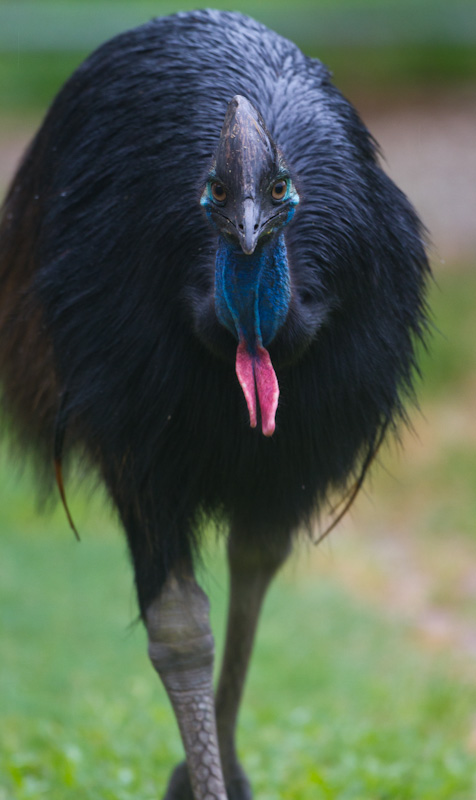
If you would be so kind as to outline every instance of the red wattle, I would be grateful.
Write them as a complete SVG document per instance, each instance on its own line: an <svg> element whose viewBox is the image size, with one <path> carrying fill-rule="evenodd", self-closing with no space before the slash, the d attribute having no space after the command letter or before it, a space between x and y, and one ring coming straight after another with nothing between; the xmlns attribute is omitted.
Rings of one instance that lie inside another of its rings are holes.
<svg viewBox="0 0 476 800"><path fill-rule="evenodd" d="M236 358L236 363L235 367L237 376L244 394L247 403L250 419L250 425L253 429L257 425L256 398L254 375L253 360L247 351L244 343L240 342L237 349Z"/></svg>
<svg viewBox="0 0 476 800"><path fill-rule="evenodd" d="M254 428L257 423L257 410L256 393L259 401L261 415L262 431L265 436L271 436L275 429L275 417L279 396L279 387L276 375L268 352L264 347L258 346L254 355L249 353L244 342L240 342L237 349L236 360L236 373L244 394L247 403L250 419L250 426Z"/></svg>

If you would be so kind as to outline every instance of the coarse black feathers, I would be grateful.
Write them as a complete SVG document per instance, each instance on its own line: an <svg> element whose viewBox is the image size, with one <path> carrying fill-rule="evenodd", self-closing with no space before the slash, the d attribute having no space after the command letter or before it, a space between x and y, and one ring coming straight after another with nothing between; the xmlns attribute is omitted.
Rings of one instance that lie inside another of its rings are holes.
<svg viewBox="0 0 476 800"><path fill-rule="evenodd" d="M29 150L5 202L0 237L0 366L6 404L25 436L53 462L53 443L60 406L66 448L81 444L99 468L121 515L130 542L142 612L161 586L170 565L190 553L201 514L223 514L225 519L259 523L266 534L305 523L333 489L343 493L368 465L386 430L402 416L402 403L412 386L416 341L424 329L424 290L428 272L420 222L409 202L380 168L373 140L353 108L332 84L323 64L304 56L294 44L238 13L199 11L155 20L111 40L90 56L61 90ZM249 426L249 415L234 369L236 342L214 313L215 258L218 236L199 204L216 150L228 104L238 94L256 107L291 173L301 201L285 233L291 283L291 302L286 320L268 349L281 387L275 434L269 438Z"/></svg>

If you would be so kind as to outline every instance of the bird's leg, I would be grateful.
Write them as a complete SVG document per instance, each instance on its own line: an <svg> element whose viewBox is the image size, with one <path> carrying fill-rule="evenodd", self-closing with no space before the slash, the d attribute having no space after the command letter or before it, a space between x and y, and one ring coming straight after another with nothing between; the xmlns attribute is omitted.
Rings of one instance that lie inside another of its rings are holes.
<svg viewBox="0 0 476 800"><path fill-rule="evenodd" d="M290 537L276 532L267 536L253 536L254 531L244 531L234 525L231 531L228 543L228 556L230 576L230 595L225 649L215 703L220 756L229 800L248 800L252 796L248 781L238 761L236 753L235 734L238 713L261 606L270 583L279 568L285 560L290 550Z"/></svg>
<svg viewBox="0 0 476 800"><path fill-rule="evenodd" d="M214 643L209 622L209 600L195 581L189 570L185 576L174 573L170 575L158 597L150 604L146 612L146 624L149 640L149 656L165 686L177 719L185 749L190 783L185 792L173 786L173 777L166 796L168 800L190 796L190 784L194 800L227 800L217 743L212 678Z"/></svg>

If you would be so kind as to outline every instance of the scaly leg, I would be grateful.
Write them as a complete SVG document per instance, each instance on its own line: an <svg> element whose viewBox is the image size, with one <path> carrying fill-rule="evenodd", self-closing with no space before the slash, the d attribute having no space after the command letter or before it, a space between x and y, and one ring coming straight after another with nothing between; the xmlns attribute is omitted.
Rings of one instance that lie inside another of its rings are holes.
<svg viewBox="0 0 476 800"><path fill-rule="evenodd" d="M225 649L215 704L207 699L207 714L216 708L216 718L220 756L226 788L226 800L251 800L252 796L250 785L236 755L235 736L237 718L248 666L262 603L271 580L288 555L290 548L290 536L277 533L259 536L255 531L245 531L233 525L228 542L228 557L230 576L230 596ZM176 711L187 755L187 763L179 764L173 772L164 800L196 800L204 795L197 795L191 769L192 755L198 734L196 721L189 722L190 716ZM155 614L163 615L167 600L163 591L159 600L154 602ZM156 658L152 655L152 659L161 676L174 704L167 682L157 664ZM210 638L212 652L213 642L207 620L204 628L205 636ZM204 758L209 759L216 752L214 743ZM184 633L174 633L175 648L179 648L178 639ZM173 631L178 631L177 622L170 618ZM188 729L189 751L186 742L187 733L182 730L184 726ZM194 592L198 591L204 599L203 594L194 582ZM202 771L198 765L195 771L200 778ZM206 800L214 800L215 795L205 795ZM203 615L199 621L199 627L203 626ZM171 603L177 602L171 594Z"/></svg>
<svg viewBox="0 0 476 800"><path fill-rule="evenodd" d="M189 572L185 577L177 574L170 575L160 594L149 606L146 613L146 623L149 639L149 656L166 689L176 716L186 753L188 773L194 800L227 800L217 742L212 679L214 643L209 623L209 605L207 597ZM166 798L183 798L183 793L173 786L173 777Z"/></svg>
<svg viewBox="0 0 476 800"><path fill-rule="evenodd" d="M249 800L252 796L249 783L240 765L236 754L235 735L239 708L261 608L266 592L279 567L283 564L290 550L290 536L277 533L259 537L253 535L253 531L245 532L233 526L228 543L228 556L230 575L230 596L225 650L216 697L216 718L221 760L229 800Z"/></svg>

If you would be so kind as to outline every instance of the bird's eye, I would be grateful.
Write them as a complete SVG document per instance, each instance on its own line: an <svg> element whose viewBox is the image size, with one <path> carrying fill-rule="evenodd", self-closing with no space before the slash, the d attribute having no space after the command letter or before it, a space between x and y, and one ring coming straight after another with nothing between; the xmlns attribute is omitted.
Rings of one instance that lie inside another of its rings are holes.
<svg viewBox="0 0 476 800"><path fill-rule="evenodd" d="M288 181L285 179L280 179L274 183L271 193L273 200L283 200L287 194L288 186Z"/></svg>
<svg viewBox="0 0 476 800"><path fill-rule="evenodd" d="M211 185L211 192L213 199L219 203L225 202L227 195L226 191L224 187L220 182L214 181Z"/></svg>

